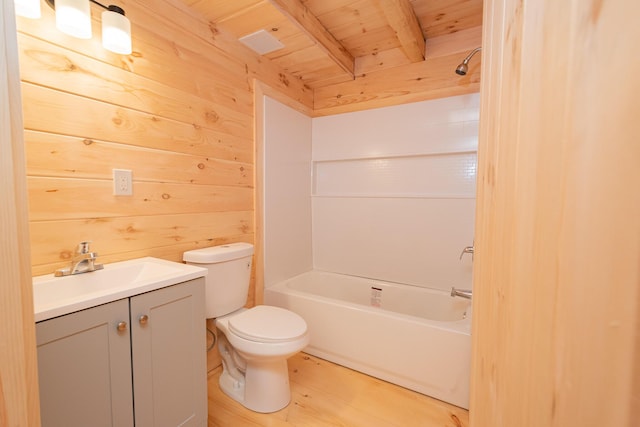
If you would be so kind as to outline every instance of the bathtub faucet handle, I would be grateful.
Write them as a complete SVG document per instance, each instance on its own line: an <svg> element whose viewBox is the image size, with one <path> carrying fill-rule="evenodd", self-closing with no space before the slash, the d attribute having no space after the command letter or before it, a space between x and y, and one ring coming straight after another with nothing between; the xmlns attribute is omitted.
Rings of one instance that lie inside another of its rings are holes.
<svg viewBox="0 0 640 427"><path fill-rule="evenodd" d="M471 254L473 261L474 253L474 246L468 246L464 248L461 253L459 259L462 260L463 255L466 254Z"/></svg>

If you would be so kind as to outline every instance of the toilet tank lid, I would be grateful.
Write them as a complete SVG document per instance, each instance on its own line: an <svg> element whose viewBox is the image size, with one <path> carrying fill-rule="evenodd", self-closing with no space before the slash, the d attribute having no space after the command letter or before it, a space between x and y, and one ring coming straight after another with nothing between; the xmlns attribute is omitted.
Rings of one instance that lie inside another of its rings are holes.
<svg viewBox="0 0 640 427"><path fill-rule="evenodd" d="M232 260L253 255L253 245L248 243L240 242L238 243L234 243L210 247L188 251L183 254L183 260L187 262L203 264L218 263Z"/></svg>

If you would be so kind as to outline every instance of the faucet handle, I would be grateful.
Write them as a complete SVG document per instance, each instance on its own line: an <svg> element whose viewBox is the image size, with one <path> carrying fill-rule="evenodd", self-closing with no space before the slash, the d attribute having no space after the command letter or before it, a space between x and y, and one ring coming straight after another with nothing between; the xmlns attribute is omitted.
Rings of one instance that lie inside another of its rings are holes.
<svg viewBox="0 0 640 427"><path fill-rule="evenodd" d="M86 254L90 252L90 244L93 242L91 241L83 241L79 243L77 249L77 254Z"/></svg>

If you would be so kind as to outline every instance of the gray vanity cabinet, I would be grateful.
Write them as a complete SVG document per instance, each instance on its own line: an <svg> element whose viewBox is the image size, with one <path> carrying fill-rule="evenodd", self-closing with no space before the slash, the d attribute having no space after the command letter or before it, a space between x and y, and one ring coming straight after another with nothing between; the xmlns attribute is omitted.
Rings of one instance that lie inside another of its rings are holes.
<svg viewBox="0 0 640 427"><path fill-rule="evenodd" d="M36 324L42 427L158 426L205 426L207 419L206 360L204 300L204 278L193 280L40 322Z"/></svg>
<svg viewBox="0 0 640 427"><path fill-rule="evenodd" d="M129 301L125 299L38 323L36 327L42 427L72 426L133 426L133 408L130 359L131 349L128 329L119 331L117 326L119 322L129 323Z"/></svg>
<svg viewBox="0 0 640 427"><path fill-rule="evenodd" d="M135 426L206 426L207 420L206 327L204 297L204 278L199 278L183 284L169 287L131 298L131 322L135 420Z"/></svg>

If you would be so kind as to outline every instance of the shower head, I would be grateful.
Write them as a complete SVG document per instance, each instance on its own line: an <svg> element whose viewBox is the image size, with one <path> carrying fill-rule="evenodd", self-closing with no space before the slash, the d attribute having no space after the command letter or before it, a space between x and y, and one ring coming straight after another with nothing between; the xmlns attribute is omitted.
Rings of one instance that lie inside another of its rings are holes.
<svg viewBox="0 0 640 427"><path fill-rule="evenodd" d="M469 53L465 59L458 65L455 71L457 74L463 76L467 74L468 68L468 64L470 60L477 52L481 50L481 47L477 47Z"/></svg>
<svg viewBox="0 0 640 427"><path fill-rule="evenodd" d="M466 75L468 70L468 66L466 62L465 64L464 62L460 64L459 64L455 71L457 74L462 76Z"/></svg>

